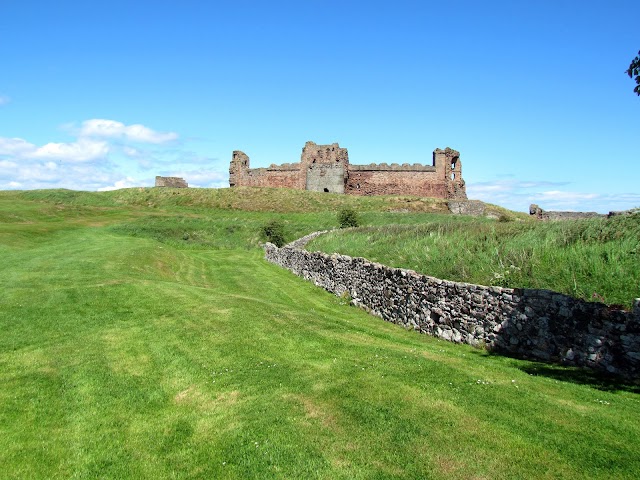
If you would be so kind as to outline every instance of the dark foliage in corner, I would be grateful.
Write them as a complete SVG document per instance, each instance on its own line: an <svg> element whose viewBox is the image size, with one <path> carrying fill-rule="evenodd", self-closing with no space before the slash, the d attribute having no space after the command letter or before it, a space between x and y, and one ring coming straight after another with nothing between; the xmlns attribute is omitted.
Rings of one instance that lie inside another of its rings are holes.
<svg viewBox="0 0 640 480"><path fill-rule="evenodd" d="M629 67L626 71L627 75L631 78L635 78L636 86L633 91L640 97L640 50L637 56L633 59Z"/></svg>
<svg viewBox="0 0 640 480"><path fill-rule="evenodd" d="M266 224L262 228L262 234L266 237L267 241L272 243L278 247L282 247L286 243L285 239L284 230L284 225L281 221L277 220L272 220Z"/></svg>

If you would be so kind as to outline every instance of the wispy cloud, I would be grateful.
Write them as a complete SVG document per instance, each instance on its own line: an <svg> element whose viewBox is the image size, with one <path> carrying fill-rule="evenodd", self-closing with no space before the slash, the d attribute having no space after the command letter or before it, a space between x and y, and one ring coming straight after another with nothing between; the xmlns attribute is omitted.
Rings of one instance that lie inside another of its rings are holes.
<svg viewBox="0 0 640 480"><path fill-rule="evenodd" d="M228 175L223 172L213 170L197 169L192 170L168 170L164 172L161 172L161 175L170 176L176 176L186 179L190 187L212 187L219 188L228 186Z"/></svg>
<svg viewBox="0 0 640 480"><path fill-rule="evenodd" d="M83 122L79 132L80 137L95 137L121 139L137 142L157 144L170 142L178 139L178 134L171 132L157 132L141 124L126 125L118 121L103 119L92 119Z"/></svg>
<svg viewBox="0 0 640 480"><path fill-rule="evenodd" d="M74 163L90 162L99 159L105 158L109 152L109 145L105 142L82 138L77 141L69 143L49 143L37 148L29 156L36 159L54 159Z"/></svg>
<svg viewBox="0 0 640 480"><path fill-rule="evenodd" d="M67 125L62 128L75 137L66 142L51 142L38 145L21 138L0 137L0 189L69 188L83 190L106 190L153 185L155 175L183 176L191 186L212 187L227 186L227 165L218 165L218 160L194 153L176 142L179 134L172 132L159 132L140 124L128 125L112 120L91 119L81 123L79 128Z"/></svg>
<svg viewBox="0 0 640 480"><path fill-rule="evenodd" d="M93 164L69 164L61 165L53 161L26 164L22 163L5 170L0 164L0 189L66 188L88 190L96 190L103 186L113 184L121 176L114 172L109 171L109 167Z"/></svg>
<svg viewBox="0 0 640 480"><path fill-rule="evenodd" d="M51 159L62 160L72 163L88 162L105 157L109 152L109 147L106 142L80 138L76 142L64 143L48 143L39 147L20 138L8 138L0 137L0 157L12 157L19 160L38 159Z"/></svg>
<svg viewBox="0 0 640 480"><path fill-rule="evenodd" d="M599 194L595 193L589 193L571 192L565 191L554 190L550 191L546 191L539 193L538 197L545 201L558 202L580 202L594 199L599 197Z"/></svg>
<svg viewBox="0 0 640 480"><path fill-rule="evenodd" d="M602 213L606 213L612 210L623 210L640 206L640 194L635 193L605 194L597 192L576 192L569 188L571 184L567 182L537 181L527 181L512 179L500 179L493 181L467 184L467 193L469 198L476 199L500 205L518 211L527 211L530 204L534 203L546 210L579 211L594 211Z"/></svg>
<svg viewBox="0 0 640 480"><path fill-rule="evenodd" d="M114 181L113 185L110 185L98 188L97 191L109 191L116 190L124 188L130 188L134 187L139 186L139 182L135 179L131 177L127 177L122 179Z"/></svg>
<svg viewBox="0 0 640 480"><path fill-rule="evenodd" d="M0 95L0 106L2 106L8 104L11 100L8 96Z"/></svg>
<svg viewBox="0 0 640 480"><path fill-rule="evenodd" d="M5 156L14 156L19 158L27 155L32 152L36 150L36 146L22 139L18 138L14 138L0 137L0 157Z"/></svg>

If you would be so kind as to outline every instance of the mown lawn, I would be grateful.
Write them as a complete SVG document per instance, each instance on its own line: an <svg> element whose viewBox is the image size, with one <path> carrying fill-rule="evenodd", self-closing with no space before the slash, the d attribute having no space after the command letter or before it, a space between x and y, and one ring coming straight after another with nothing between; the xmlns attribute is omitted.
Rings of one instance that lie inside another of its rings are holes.
<svg viewBox="0 0 640 480"><path fill-rule="evenodd" d="M640 469L637 447L640 435L638 386L602 380L579 371L489 355L483 351L422 336L374 318L264 260L258 243L260 226L274 214L186 205L72 204L63 194L54 200L10 194L0 198L0 478L20 478L638 478ZM292 237L335 224L335 211L318 209L315 214L282 215ZM377 222L411 218L399 213L372 213Z"/></svg>

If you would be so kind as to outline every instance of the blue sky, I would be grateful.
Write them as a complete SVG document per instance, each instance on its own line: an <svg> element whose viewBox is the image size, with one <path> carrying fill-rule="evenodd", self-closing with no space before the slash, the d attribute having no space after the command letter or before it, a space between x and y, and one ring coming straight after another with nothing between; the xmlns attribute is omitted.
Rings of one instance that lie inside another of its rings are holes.
<svg viewBox="0 0 640 480"><path fill-rule="evenodd" d="M226 187L232 150L241 149L251 157L251 167L298 161L305 140L347 146L351 163L430 163L432 150L449 146L460 151L469 196L526 212L531 202L546 209L610 211L640 206L640 98L633 93L634 82L623 73L640 48L640 4L636 1L510 1L506 2L426 1L180 1L95 2L0 0L0 189L65 188L91 190L153 185L155 175L181 175L193 186Z"/></svg>

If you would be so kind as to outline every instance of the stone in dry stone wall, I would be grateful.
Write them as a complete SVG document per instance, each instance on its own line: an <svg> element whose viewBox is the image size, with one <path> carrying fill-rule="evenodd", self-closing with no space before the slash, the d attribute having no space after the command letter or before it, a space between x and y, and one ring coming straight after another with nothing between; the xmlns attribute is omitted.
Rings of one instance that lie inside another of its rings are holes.
<svg viewBox="0 0 640 480"><path fill-rule="evenodd" d="M483 286L437 279L408 270L389 267L360 258L302 250L300 247L321 231L281 248L269 243L265 244L265 259L281 266L337 295L349 294L353 303L386 320L437 337L458 343L467 343L520 357L587 367L629 377L637 377L640 373L640 299L636 300L633 311L629 312L597 303L590 303L548 290L516 289Z"/></svg>

